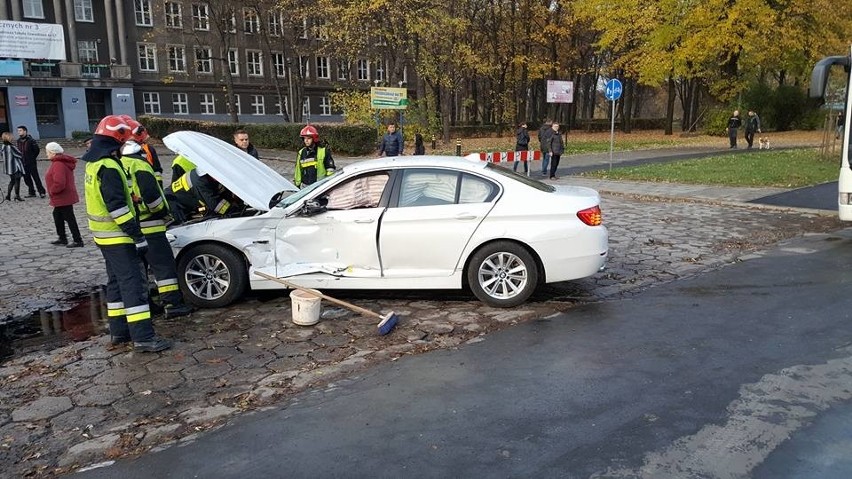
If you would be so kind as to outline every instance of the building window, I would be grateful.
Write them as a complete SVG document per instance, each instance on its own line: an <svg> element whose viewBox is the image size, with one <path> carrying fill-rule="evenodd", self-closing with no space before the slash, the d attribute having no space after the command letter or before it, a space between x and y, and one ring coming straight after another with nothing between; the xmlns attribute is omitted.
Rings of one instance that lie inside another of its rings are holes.
<svg viewBox="0 0 852 479"><path fill-rule="evenodd" d="M329 61L328 57L316 57L316 74L318 79L330 79Z"/></svg>
<svg viewBox="0 0 852 479"><path fill-rule="evenodd" d="M301 28L299 34L299 38L303 39L307 39L308 37L308 23L306 18L302 18Z"/></svg>
<svg viewBox="0 0 852 479"><path fill-rule="evenodd" d="M152 8L150 0L134 0L135 16L137 26L153 26L152 13Z"/></svg>
<svg viewBox="0 0 852 479"><path fill-rule="evenodd" d="M188 99L186 93L172 93L173 110L174 114L182 115L186 115L189 113L188 104Z"/></svg>
<svg viewBox="0 0 852 479"><path fill-rule="evenodd" d="M263 74L262 52L255 50L246 50L246 67L248 76L262 76Z"/></svg>
<svg viewBox="0 0 852 479"><path fill-rule="evenodd" d="M402 77L402 81L407 84L408 83L407 66L407 65L403 67Z"/></svg>
<svg viewBox="0 0 852 479"><path fill-rule="evenodd" d="M286 59L283 53L277 52L272 52L272 58L273 68L276 76L280 78L284 77L286 73Z"/></svg>
<svg viewBox="0 0 852 479"><path fill-rule="evenodd" d="M284 116L285 112L285 111L289 110L289 101L288 99L285 95L284 97L280 99L284 101L278 101L275 105L277 109L277 111L276 115L280 116Z"/></svg>
<svg viewBox="0 0 852 479"><path fill-rule="evenodd" d="M304 97L302 108L302 113L304 117L310 117L310 97L306 96Z"/></svg>
<svg viewBox="0 0 852 479"><path fill-rule="evenodd" d="M376 66L376 80L383 81L385 80L385 74L384 61L382 60L377 60L375 64Z"/></svg>
<svg viewBox="0 0 852 479"><path fill-rule="evenodd" d="M77 44L79 60L82 63L92 63L97 62L98 58L97 42L94 40L79 40Z"/></svg>
<svg viewBox="0 0 852 479"><path fill-rule="evenodd" d="M138 44L137 49L138 52L139 66L140 71L147 72L157 72L156 46L152 44Z"/></svg>
<svg viewBox="0 0 852 479"><path fill-rule="evenodd" d="M357 62L357 80L362 81L370 81L369 68L369 60L359 59Z"/></svg>
<svg viewBox="0 0 852 479"><path fill-rule="evenodd" d="M330 101L328 97L322 97L319 104L320 110L320 116L331 116L331 108Z"/></svg>
<svg viewBox="0 0 852 479"><path fill-rule="evenodd" d="M145 92L143 94L143 110L145 114L160 114L160 108L159 93Z"/></svg>
<svg viewBox="0 0 852 479"><path fill-rule="evenodd" d="M74 12L75 20L79 22L94 22L93 13L92 0L74 0Z"/></svg>
<svg viewBox="0 0 852 479"><path fill-rule="evenodd" d="M324 20L318 20L320 19L314 21L314 25L315 37L318 40L328 40L328 34L327 27Z"/></svg>
<svg viewBox="0 0 852 479"><path fill-rule="evenodd" d="M303 79L304 78L309 78L309 57L305 57L301 56L299 57L300 69L300 73Z"/></svg>
<svg viewBox="0 0 852 479"><path fill-rule="evenodd" d="M268 21L268 27L269 35L275 37L280 37L283 33L281 15L277 12L273 12L269 14Z"/></svg>
<svg viewBox="0 0 852 479"><path fill-rule="evenodd" d="M342 60L338 60L337 65L338 77L337 75L338 80L347 80L349 75L349 62Z"/></svg>
<svg viewBox="0 0 852 479"><path fill-rule="evenodd" d="M236 112L238 115L242 114L241 111L241 106L240 97L237 93L233 95L234 101L234 105Z"/></svg>
<svg viewBox="0 0 852 479"><path fill-rule="evenodd" d="M240 71L239 70L239 64L238 51L235 49L230 49L228 52L228 60L229 68L231 75L239 75Z"/></svg>
<svg viewBox="0 0 852 479"><path fill-rule="evenodd" d="M205 3L200 4L192 4L192 25L194 30L209 31L209 6Z"/></svg>
<svg viewBox="0 0 852 479"><path fill-rule="evenodd" d="M182 28L182 4L175 2L165 2L165 23L167 27L172 28Z"/></svg>
<svg viewBox="0 0 852 479"><path fill-rule="evenodd" d="M171 45L167 46L169 66L169 72L186 72L186 63L185 46Z"/></svg>
<svg viewBox="0 0 852 479"><path fill-rule="evenodd" d="M198 73L211 74L213 73L212 64L212 51L210 47L205 47L195 47L195 59L196 69Z"/></svg>
<svg viewBox="0 0 852 479"><path fill-rule="evenodd" d="M44 19L44 11L42 3L42 0L23 0L23 15L25 18Z"/></svg>
<svg viewBox="0 0 852 479"><path fill-rule="evenodd" d="M214 94L210 93L201 93L200 96L200 111L202 115L215 115L215 105Z"/></svg>
<svg viewBox="0 0 852 479"><path fill-rule="evenodd" d="M101 72L100 67L96 65L98 61L98 55L97 42L94 40L82 40L77 42L77 45L79 60L82 64L81 69L81 75L85 78L100 78Z"/></svg>
<svg viewBox="0 0 852 479"><path fill-rule="evenodd" d="M253 115L265 115L265 100L263 95L251 95L252 101L251 106Z"/></svg>
<svg viewBox="0 0 852 479"><path fill-rule="evenodd" d="M257 34L259 30L260 20L257 12L253 9L243 9L244 21L244 32L248 34Z"/></svg>
<svg viewBox="0 0 852 479"><path fill-rule="evenodd" d="M228 25L228 32L234 34L232 33L236 33L237 29L237 24L236 15L235 13L231 13L231 14L228 20L227 19Z"/></svg>

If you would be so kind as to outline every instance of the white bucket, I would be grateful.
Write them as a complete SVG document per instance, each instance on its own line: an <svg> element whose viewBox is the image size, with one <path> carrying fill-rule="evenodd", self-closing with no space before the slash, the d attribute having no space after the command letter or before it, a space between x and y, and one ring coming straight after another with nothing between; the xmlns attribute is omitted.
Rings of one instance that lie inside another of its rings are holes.
<svg viewBox="0 0 852 479"><path fill-rule="evenodd" d="M293 290L290 294L292 309L292 322L298 325L307 326L318 324L321 314L321 298L300 290Z"/></svg>

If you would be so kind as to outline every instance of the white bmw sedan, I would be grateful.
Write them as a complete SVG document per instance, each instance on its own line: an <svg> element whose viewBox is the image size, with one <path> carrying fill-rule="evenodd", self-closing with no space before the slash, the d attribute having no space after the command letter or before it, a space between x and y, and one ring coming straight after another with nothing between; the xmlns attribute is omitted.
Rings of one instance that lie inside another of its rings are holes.
<svg viewBox="0 0 852 479"><path fill-rule="evenodd" d="M187 300L200 307L221 307L236 301L248 290L283 288L281 284L252 274L257 271L312 289L398 289L411 290L468 288L479 300L494 307L514 307L526 301L539 284L577 279L593 275L604 267L608 251L608 233L602 222L599 193L590 188L544 184L493 164L467 158L430 156L382 158L353 164L316 183L300 190L267 166L227 143L197 132L178 132L163 138L167 147L186 156L245 202L246 206L239 215L185 224L168 231L176 255L180 285Z"/></svg>

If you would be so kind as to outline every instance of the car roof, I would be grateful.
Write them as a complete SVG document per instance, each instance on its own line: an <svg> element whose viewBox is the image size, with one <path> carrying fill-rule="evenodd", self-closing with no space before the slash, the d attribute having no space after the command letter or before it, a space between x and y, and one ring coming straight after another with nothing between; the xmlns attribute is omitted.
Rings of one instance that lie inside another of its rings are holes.
<svg viewBox="0 0 852 479"><path fill-rule="evenodd" d="M365 160L350 164L345 167L348 172L356 173L360 171L373 170L385 168L399 168L422 167L429 168L434 167L468 171L480 171L484 170L486 162L465 157L453 156L423 155L416 156L403 156L387 157Z"/></svg>

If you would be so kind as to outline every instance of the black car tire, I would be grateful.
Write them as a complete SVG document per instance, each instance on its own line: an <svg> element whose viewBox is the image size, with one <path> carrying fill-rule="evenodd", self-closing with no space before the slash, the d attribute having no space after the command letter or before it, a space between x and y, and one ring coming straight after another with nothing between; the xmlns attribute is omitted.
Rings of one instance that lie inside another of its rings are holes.
<svg viewBox="0 0 852 479"><path fill-rule="evenodd" d="M489 306L504 308L515 307L525 302L536 289L538 282L538 267L536 261L526 248L516 243L509 241L498 241L486 245L476 252L469 261L466 273L468 285L475 296Z"/></svg>
<svg viewBox="0 0 852 479"><path fill-rule="evenodd" d="M179 284L185 300L196 306L206 308L215 308L227 306L240 298L246 290L248 283L246 262L242 256L231 248L222 245L212 244L204 244L193 247L180 256L177 266Z"/></svg>

